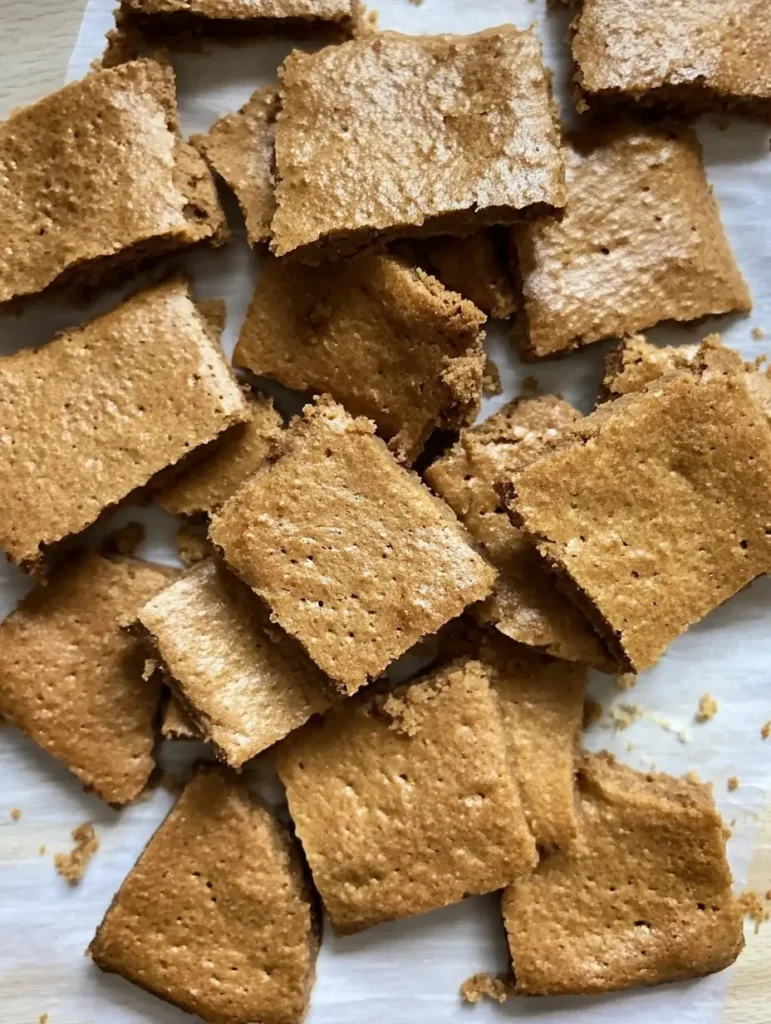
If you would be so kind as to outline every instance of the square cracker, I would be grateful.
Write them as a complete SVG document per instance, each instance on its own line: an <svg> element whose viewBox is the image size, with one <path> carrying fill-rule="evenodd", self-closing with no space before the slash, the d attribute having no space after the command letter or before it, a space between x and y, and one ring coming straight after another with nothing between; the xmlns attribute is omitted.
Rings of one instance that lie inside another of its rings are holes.
<svg viewBox="0 0 771 1024"><path fill-rule="evenodd" d="M279 108L279 95L274 87L261 87L254 92L246 104L237 111L219 118L205 135L192 136L190 140L203 155L211 167L227 184L235 194L245 219L248 240L254 246L267 242L271 236L270 226L275 209L274 188L274 159L276 120Z"/></svg>
<svg viewBox="0 0 771 1024"><path fill-rule="evenodd" d="M631 334L667 320L690 321L707 315L750 310L751 299L725 235L717 206L706 179L699 142L690 130L663 126L626 125L573 135L567 153L568 206L563 219L548 218L514 228L513 236L518 256L524 302L524 321L515 337L529 358L549 357L605 338Z"/></svg>
<svg viewBox="0 0 771 1024"><path fill-rule="evenodd" d="M449 508L429 492L415 475L399 466L379 438L373 437L374 425L366 419L354 419L326 396L305 410L287 429L275 457L258 470L213 518L209 534L233 570L265 600L276 622L301 642L312 658L343 692L351 693L379 674L422 637L434 633L469 604L486 597L493 587L496 572L483 560Z"/></svg>
<svg viewBox="0 0 771 1024"><path fill-rule="evenodd" d="M352 252L377 240L405 236L470 233L477 228L541 214L564 205L564 169L559 129L538 41L534 33L505 25L468 36L410 36L389 32L375 33L311 54L294 51L280 68L282 110L276 132L277 210L273 220L273 250L278 256L289 253L311 262Z"/></svg>
<svg viewBox="0 0 771 1024"><path fill-rule="evenodd" d="M515 475L499 492L515 523L523 528L593 621L625 669L638 672L650 667L680 633L771 567L771 436L764 414L752 399L741 375L705 373L680 375L650 384L644 391L609 402L565 431L548 452Z"/></svg>
<svg viewBox="0 0 771 1024"><path fill-rule="evenodd" d="M291 735L276 749L277 770L286 787L289 807L317 886L336 932L352 933L385 921L411 916L459 901L466 895L494 891L522 872L531 870L536 860L535 845L524 818L515 781L509 769L503 723L488 671L478 662L458 662L387 696L357 697Z"/></svg>
<svg viewBox="0 0 771 1024"><path fill-rule="evenodd" d="M493 594L473 611L480 622L492 624L504 635L557 657L586 663L608 672L615 664L583 613L559 590L530 540L511 523L493 486L536 457L542 442L581 417L579 412L558 396L515 399L478 425L464 430L455 446L425 471L426 482L451 506L499 573Z"/></svg>
<svg viewBox="0 0 771 1024"><path fill-rule="evenodd" d="M170 514L191 516L201 513L209 513L221 507L247 477L261 465L283 428L283 419L274 407L272 397L246 391L247 417L244 422L232 427L215 442L211 451L177 473L154 494L155 501Z"/></svg>
<svg viewBox="0 0 771 1024"><path fill-rule="evenodd" d="M0 713L66 766L110 804L124 804L140 794L153 768L154 721L162 693L158 677L143 678L145 654L139 642L122 631L118 621L135 615L138 608L174 578L176 570L128 558L104 558L92 552L80 552L60 564L47 579L26 596L0 626Z"/></svg>
<svg viewBox="0 0 771 1024"><path fill-rule="evenodd" d="M434 278L391 255L364 255L340 263L315 268L273 259L264 265L233 356L233 363L262 376L274 378L291 389L330 394L354 414L372 418L396 455L409 463L415 458L435 428L454 429L472 422L479 409L485 365L482 325L486 317L471 303L445 288Z"/></svg>
<svg viewBox="0 0 771 1024"><path fill-rule="evenodd" d="M298 1024L305 1016L314 979L319 938L318 921L298 851L287 830L251 797L245 785L230 773L209 767L199 770L150 841L118 891L87 952L102 970L117 974L211 1024Z"/></svg>
<svg viewBox="0 0 771 1024"><path fill-rule="evenodd" d="M743 947L741 914L731 891L731 874L726 860L724 826L716 811L710 785L660 774L642 774L616 762L609 754L585 755L579 774L579 799L584 847L581 857L560 850L544 856L534 873L517 879L503 894L503 912L514 969L516 992L525 995L587 994L701 976L719 970L732 963Z"/></svg>
<svg viewBox="0 0 771 1024"><path fill-rule="evenodd" d="M61 335L40 348L23 350L0 359L0 439L0 491L3 495L4 514L0 526L0 543L13 561L27 570L38 568L47 548L93 523L103 510L121 501L156 474L247 417L247 406L219 345L193 301L185 281L176 278L141 291L105 315Z"/></svg>
<svg viewBox="0 0 771 1024"><path fill-rule="evenodd" d="M226 225L211 175L200 155L180 137L173 70L153 60L140 60L93 73L16 112L0 126L0 234L9 241L0 254L0 304L40 292L56 282L96 284L118 272L124 273L148 258L201 241L219 241Z"/></svg>
<svg viewBox="0 0 771 1024"><path fill-rule="evenodd" d="M212 561L204 562L152 598L137 611L135 628L152 642L168 682L204 738L211 741L222 758L235 769L306 721L313 714L325 711L331 703L325 692L325 679L298 643L269 622L268 613L251 590Z"/></svg>
<svg viewBox="0 0 771 1024"><path fill-rule="evenodd" d="M572 47L580 103L625 102L632 105L675 107L695 113L707 109L734 109L768 118L771 114L771 69L767 58L771 44L771 8L765 0L659 0L645 5L636 0L584 0L574 27Z"/></svg>

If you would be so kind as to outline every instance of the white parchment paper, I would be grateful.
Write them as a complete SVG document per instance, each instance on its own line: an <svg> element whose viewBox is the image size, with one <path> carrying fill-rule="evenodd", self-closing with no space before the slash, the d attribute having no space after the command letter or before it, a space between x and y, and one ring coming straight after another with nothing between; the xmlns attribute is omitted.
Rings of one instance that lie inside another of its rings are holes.
<svg viewBox="0 0 771 1024"><path fill-rule="evenodd" d="M82 955L112 896L172 801L164 789L118 814L84 792L73 776L13 729L0 729L0 1024L30 1024L48 1012L51 1024L180 1024L190 1018L120 979L103 975ZM760 739L760 725L771 717L770 581L762 578L684 635L630 693L620 693L608 677L593 676L591 690L605 704L635 702L649 713L623 733L596 725L585 737L591 748L607 747L632 764L680 773L692 769L714 783L719 804L734 830L728 851L739 886L744 880L771 779L771 746ZM496 897L490 896L340 940L327 929L319 960L309 1024L412 1024L419 1022L528 1020L546 1024L615 1024L622 1019L651 1024L667 1019L686 1024L718 1024L731 971L693 983L591 999L510 1000L503 1008L486 1002L472 1009L460 1005L457 986L474 971L506 969L507 957ZM700 125L709 177L720 201L728 234L753 293L755 308L749 318L717 318L703 325L651 331L654 340L685 344L717 329L749 359L765 349L750 333L755 325L771 331L771 166L767 130L760 125L713 117ZM546 12L544 0L427 0L419 8L404 0L382 0L379 25L411 33L470 32L509 21L523 27L536 20L567 119L567 12ZM241 105L258 85L273 82L278 64L292 48L291 40L269 39L239 48L213 47L206 53L175 57L184 131L205 131L216 117ZM544 390L559 391L587 412L594 405L605 346L600 344L566 360L522 367L500 327L492 324L487 343L502 371L504 394L486 402L485 416L518 392L524 376L536 375ZM245 244L239 216L232 205L233 241L224 249L187 258L199 295L225 297L229 309L225 346L231 352L259 264ZM0 355L49 339L54 332L113 306L122 293L113 291L85 312L48 300L19 317L0 317ZM80 886L72 890L53 872L52 853L71 848L70 830L84 820L94 821L102 845ZM116 0L89 0L68 77L79 78L101 52ZM140 518L149 526L143 556L175 563L174 520L155 509L122 509L110 525ZM0 561L0 615L6 614L29 585L15 569ZM721 708L714 721L700 726L692 721L701 693L716 697ZM195 757L197 745L161 750L165 762ZM725 781L731 774L741 778L739 790L728 794ZM14 806L23 812L19 822L9 817Z"/></svg>

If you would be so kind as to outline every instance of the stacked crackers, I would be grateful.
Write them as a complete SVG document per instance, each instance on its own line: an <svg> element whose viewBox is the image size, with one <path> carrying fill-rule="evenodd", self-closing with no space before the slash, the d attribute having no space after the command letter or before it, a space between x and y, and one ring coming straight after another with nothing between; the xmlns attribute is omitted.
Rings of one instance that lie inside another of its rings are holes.
<svg viewBox="0 0 771 1024"><path fill-rule="evenodd" d="M632 768L580 747L588 670L644 673L689 626L771 568L771 382L762 362L748 365L712 335L696 346L657 348L638 333L660 323L749 310L752 300L730 248L689 118L705 108L771 114L771 8L737 2L726 19L701 0L665 0L621 12L617 0L583 0L571 30L580 129L563 134L536 34L504 25L469 36L382 33L350 0L122 0L101 67L0 125L0 223L9 242L0 258L0 303L7 309L49 293L92 292L150 266L152 279L110 311L35 348L0 358L0 546L35 585L0 627L0 712L115 808L131 802L149 785L158 736L206 743L200 767L118 891L88 950L96 964L215 1024L297 1024L308 1010L324 909L335 932L347 934L498 891L517 994L586 994L706 975L730 965L743 947L741 920L710 785ZM190 141L180 135L174 76L164 52L197 39L302 29L327 45L289 54L272 85ZM495 373L483 351L486 318L507 319L522 359L534 361L614 338L595 410L584 416L558 395L522 395L475 423ZM158 263L170 253L228 241L214 174L236 194L250 243L265 259L230 365L221 347L223 305L195 298L184 274ZM95 551L88 528L137 495L182 518L185 570L142 561L123 536ZM269 809L242 770L255 756L271 759L285 788L289 822ZM287 426L272 398L251 386L256 375L313 398ZM423 674L405 677L403 655L421 653Z"/></svg>

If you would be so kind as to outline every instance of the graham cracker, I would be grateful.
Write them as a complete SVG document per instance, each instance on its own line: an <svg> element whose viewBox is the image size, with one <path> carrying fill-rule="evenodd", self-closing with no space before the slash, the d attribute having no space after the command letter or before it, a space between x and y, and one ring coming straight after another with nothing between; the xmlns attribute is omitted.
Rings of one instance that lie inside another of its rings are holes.
<svg viewBox="0 0 771 1024"><path fill-rule="evenodd" d="M324 688L325 679L297 642L270 624L268 614L250 589L211 560L201 563L144 604L137 612L135 629L151 641L170 684L199 733L213 744L220 757L236 769L316 714L324 711L331 705Z"/></svg>
<svg viewBox="0 0 771 1024"><path fill-rule="evenodd" d="M470 604L490 594L496 573L479 554L449 508L427 490L417 477L394 460L368 420L351 417L326 395L310 406L289 426L275 455L253 475L212 519L209 537L221 551L230 567L264 599L277 623L304 646L310 656L343 693L352 693L380 673L421 638L433 633Z"/></svg>
<svg viewBox="0 0 771 1024"><path fill-rule="evenodd" d="M93 552L76 552L55 568L45 582L34 588L0 626L0 713L71 770L84 784L112 804L125 804L141 793L153 768L154 722L161 695L159 680L142 676L145 656L140 644L120 630L119 620L135 614L139 606L168 584L177 571L130 558L104 558Z"/></svg>
<svg viewBox="0 0 771 1024"><path fill-rule="evenodd" d="M473 304L444 288L435 278L391 255L375 254L317 268L271 259L263 268L234 353L233 363L262 376L274 378L289 388L315 393L327 392L354 414L372 418L396 455L410 463L435 428L454 429L472 422L479 410L485 362L482 325L486 318Z"/></svg>
<svg viewBox="0 0 771 1024"><path fill-rule="evenodd" d="M524 818L515 782L509 770L503 722L487 669L477 662L459 662L395 692L389 701L411 709L410 729L402 729L380 697L357 697L291 735L276 750L276 765L287 792L290 812L333 927L340 935L355 932L385 921L411 916L459 901L466 895L494 891L521 873L531 870L537 859L535 845Z"/></svg>
<svg viewBox="0 0 771 1024"><path fill-rule="evenodd" d="M551 449L499 488L504 505L594 622L625 671L640 672L651 666L678 635L771 566L771 495L767 486L771 467L771 437L765 417L751 397L741 375L703 372L654 381L642 392L605 403L591 415L565 430Z"/></svg>
<svg viewBox="0 0 771 1024"><path fill-rule="evenodd" d="M191 516L216 510L234 493L243 481L262 464L283 427L282 417L274 407L272 397L247 391L244 395L247 409L245 421L232 427L214 443L213 450L177 474L154 495L155 501L170 514Z"/></svg>
<svg viewBox="0 0 771 1024"><path fill-rule="evenodd" d="M199 154L180 137L173 70L153 60L140 60L93 73L14 113L0 127L0 231L10 241L0 257L0 304L41 292L53 285L75 284L93 286L129 272L149 258L203 241L218 243L224 239L225 221L210 172Z"/></svg>
<svg viewBox="0 0 771 1024"><path fill-rule="evenodd" d="M245 785L230 773L209 767L200 769L146 847L116 895L88 950L97 967L120 976L212 1024L239 1024L258 1020L264 1024L299 1024L307 1010L319 941L318 920L298 852L287 830L251 797Z"/></svg>
<svg viewBox="0 0 771 1024"><path fill-rule="evenodd" d="M644 774L617 763L609 754L585 755L579 774L579 801L585 850L578 858L560 850L544 856L534 873L519 878L504 891L503 912L514 969L516 992L525 995L588 994L697 977L723 969L735 960L743 946L741 915L731 889L731 876L725 855L724 825L715 809L711 786L654 772Z"/></svg>
<svg viewBox="0 0 771 1024"><path fill-rule="evenodd" d="M516 311L518 303L508 253L508 242L504 229L489 228L471 234L464 238L443 237L431 241L428 251L428 258L432 271L446 287L463 295L490 317L498 319L508 319Z"/></svg>
<svg viewBox="0 0 771 1024"><path fill-rule="evenodd" d="M390 32L371 33L312 54L294 51L279 69L282 108L276 134L277 203L271 246L276 255L292 254L310 263L350 253L372 243L402 236L468 234L481 227L539 215L564 205L564 169L558 124L536 34L507 25L466 36L411 36Z"/></svg>
<svg viewBox="0 0 771 1024"><path fill-rule="evenodd" d="M670 126L622 124L572 135L567 152L567 209L562 219L548 218L519 226L513 232L524 299L524 320L515 338L528 358L540 358L561 354L598 340L636 333L663 321L690 321L709 315L751 309L751 298L724 233L719 211L705 175L699 141L689 129Z"/></svg>
<svg viewBox="0 0 771 1024"><path fill-rule="evenodd" d="M554 579L523 532L512 525L494 488L496 482L507 479L516 467L522 467L538 453L541 443L581 417L579 412L561 398L554 395L515 399L478 425L462 431L458 443L424 472L428 484L451 506L499 573L493 594L473 611L479 621L493 625L511 639L540 649L553 656L586 663L606 671L613 667L613 660L582 612L557 588Z"/></svg>
<svg viewBox="0 0 771 1024"><path fill-rule="evenodd" d="M137 293L112 311L35 349L24 349L0 359L0 393L4 395L0 417L0 434L7 442L0 447L0 490L3 494L4 514L0 528L0 543L12 561L27 571L38 568L48 548L94 522L101 512L147 484L154 475L248 416L246 404L215 337L193 302L186 281L175 278Z"/></svg>

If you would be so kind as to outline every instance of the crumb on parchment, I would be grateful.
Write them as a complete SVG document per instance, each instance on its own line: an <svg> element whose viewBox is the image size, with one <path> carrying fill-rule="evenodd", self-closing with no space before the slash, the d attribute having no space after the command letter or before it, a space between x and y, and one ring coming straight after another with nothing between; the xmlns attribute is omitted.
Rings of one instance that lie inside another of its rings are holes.
<svg viewBox="0 0 771 1024"><path fill-rule="evenodd" d="M503 388L499 369L497 365L490 356L486 357L484 372L482 382L482 389L484 394L491 396L499 395L503 393Z"/></svg>
<svg viewBox="0 0 771 1024"><path fill-rule="evenodd" d="M636 686L638 679L637 673L627 672L616 676L615 679L615 685L619 690L626 691Z"/></svg>
<svg viewBox="0 0 771 1024"><path fill-rule="evenodd" d="M760 733L763 740L768 739L771 734L771 720L768 720L761 728Z"/></svg>
<svg viewBox="0 0 771 1024"><path fill-rule="evenodd" d="M754 340L761 340L765 337L765 333L763 329L757 326L752 328L751 335Z"/></svg>
<svg viewBox="0 0 771 1024"><path fill-rule="evenodd" d="M48 1013L44 1013L40 1015L39 1020L39 1024L48 1024L49 1020L49 1015Z"/></svg>
<svg viewBox="0 0 771 1024"><path fill-rule="evenodd" d="M208 538L206 524L188 520L182 522L178 529L176 536L176 544L179 557L185 567L191 567L213 554L214 550Z"/></svg>
<svg viewBox="0 0 771 1024"><path fill-rule="evenodd" d="M56 854L54 861L56 870L69 884L74 885L80 882L91 859L99 848L99 842L91 822L84 822L72 831L72 837L75 842L75 846L71 852Z"/></svg>
<svg viewBox="0 0 771 1024"><path fill-rule="evenodd" d="M733 792L739 787L740 783L739 777L732 776L727 779L727 785L728 791Z"/></svg>
<svg viewBox="0 0 771 1024"><path fill-rule="evenodd" d="M46 852L46 846L47 845L43 844L39 847L39 854L40 856L44 856Z"/></svg>
<svg viewBox="0 0 771 1024"><path fill-rule="evenodd" d="M501 1004L505 1002L511 993L511 977L505 974L494 976L484 972L473 975L465 980L460 987L460 996L464 1002L474 1004L479 1002L484 996Z"/></svg>
<svg viewBox="0 0 771 1024"><path fill-rule="evenodd" d="M738 902L741 911L743 915L751 920L755 923L755 934L759 931L760 925L765 922L771 917L771 913L763 907L760 897L756 891L748 890L739 895Z"/></svg>
<svg viewBox="0 0 771 1024"><path fill-rule="evenodd" d="M17 808L13 808L10 812L10 816L12 820L17 821L21 819L22 813L21 809Z"/></svg>
<svg viewBox="0 0 771 1024"><path fill-rule="evenodd" d="M644 716L644 709L637 704L623 703L612 706L609 710L609 715L613 728L617 730L624 730Z"/></svg>
<svg viewBox="0 0 771 1024"><path fill-rule="evenodd" d="M705 693L700 697L698 708L694 717L695 721L703 723L709 721L716 715L719 706L717 702L709 693Z"/></svg>

